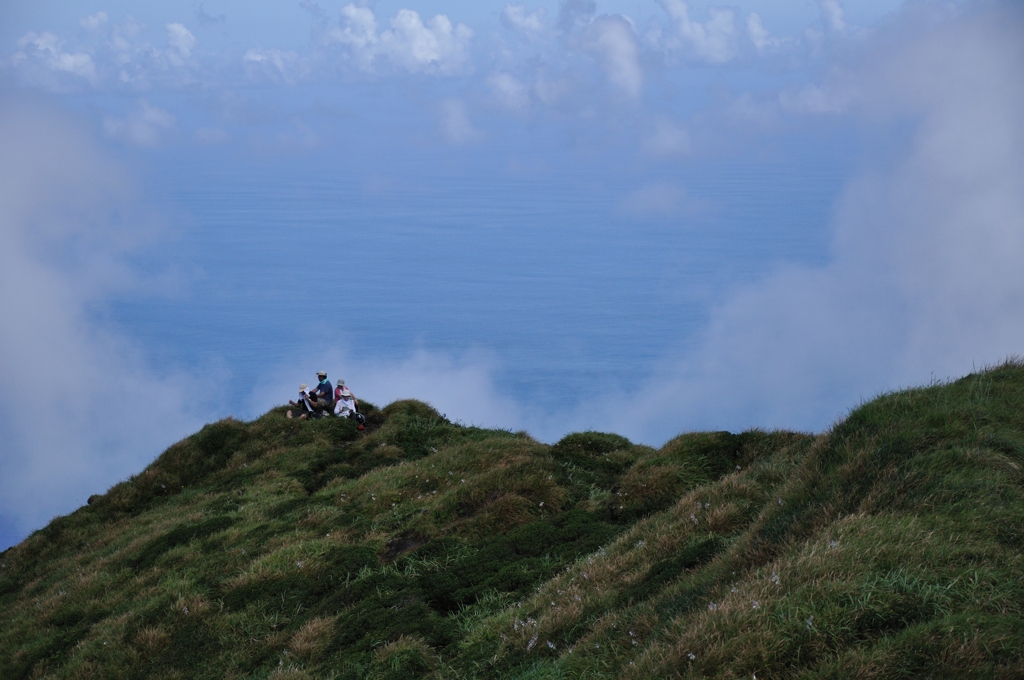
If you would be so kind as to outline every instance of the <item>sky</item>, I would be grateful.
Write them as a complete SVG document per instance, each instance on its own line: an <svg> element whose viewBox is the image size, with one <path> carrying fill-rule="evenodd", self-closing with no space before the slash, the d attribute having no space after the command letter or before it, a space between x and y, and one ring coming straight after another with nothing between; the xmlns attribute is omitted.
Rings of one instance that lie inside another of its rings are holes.
<svg viewBox="0 0 1024 680"><path fill-rule="evenodd" d="M0 549L141 470L172 442L221 417L253 418L285 400L321 366L376 404L419 397L460 422L527 431L546 442L591 427L657 446L683 430L763 427L823 431L857 404L887 390L949 379L1020 354L1024 328L1024 28L1024 7L1014 1L750 0L728 4L643 0L546 2L164 2L8 0L0 15Z"/></svg>

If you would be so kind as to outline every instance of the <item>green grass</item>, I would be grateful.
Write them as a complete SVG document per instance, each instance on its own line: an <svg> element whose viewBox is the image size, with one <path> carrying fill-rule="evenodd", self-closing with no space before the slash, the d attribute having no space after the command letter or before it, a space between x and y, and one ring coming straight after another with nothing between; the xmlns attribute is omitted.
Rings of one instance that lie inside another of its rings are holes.
<svg viewBox="0 0 1024 680"><path fill-rule="evenodd" d="M278 408L251 422L220 420L170 448L143 471L0 554L0 678L752 678L1024 677L1024 365L1010 362L953 382L887 394L862 405L823 435L759 431L683 433L657 450L609 433L578 432L549 447L524 434L451 424L427 404L408 400L369 410L365 433L344 420L292 421Z"/></svg>

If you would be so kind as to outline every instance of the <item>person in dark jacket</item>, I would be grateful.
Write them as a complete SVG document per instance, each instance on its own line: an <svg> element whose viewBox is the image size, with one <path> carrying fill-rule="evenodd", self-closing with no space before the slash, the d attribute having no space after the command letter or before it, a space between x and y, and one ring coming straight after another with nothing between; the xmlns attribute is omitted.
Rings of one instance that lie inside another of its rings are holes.
<svg viewBox="0 0 1024 680"><path fill-rule="evenodd" d="M327 373L323 371L319 371L317 375L319 383L309 394L310 401L315 411L319 413L331 413L334 406L334 387L327 377Z"/></svg>

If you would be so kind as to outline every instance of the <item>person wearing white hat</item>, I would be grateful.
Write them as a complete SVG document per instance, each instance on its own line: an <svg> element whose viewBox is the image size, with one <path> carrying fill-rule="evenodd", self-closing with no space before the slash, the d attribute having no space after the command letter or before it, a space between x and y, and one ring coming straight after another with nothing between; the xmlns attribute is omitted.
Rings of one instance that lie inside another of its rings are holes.
<svg viewBox="0 0 1024 680"><path fill-rule="evenodd" d="M356 401L354 395L345 383L343 379L339 379L335 391L335 407L334 411L335 415L348 418L351 413L356 412Z"/></svg>
<svg viewBox="0 0 1024 680"><path fill-rule="evenodd" d="M299 419L306 419L314 410L307 392L308 384L302 383L299 388L300 404L290 399L289 404L296 407L302 406L302 412L296 417ZM297 416L293 415L293 410L288 410L286 414L287 418L291 419Z"/></svg>
<svg viewBox="0 0 1024 680"><path fill-rule="evenodd" d="M362 430L364 429L362 416L358 414L358 402L354 395L345 383L343 379L339 379L335 391L335 408L334 413L338 416L353 419L358 421L357 429Z"/></svg>

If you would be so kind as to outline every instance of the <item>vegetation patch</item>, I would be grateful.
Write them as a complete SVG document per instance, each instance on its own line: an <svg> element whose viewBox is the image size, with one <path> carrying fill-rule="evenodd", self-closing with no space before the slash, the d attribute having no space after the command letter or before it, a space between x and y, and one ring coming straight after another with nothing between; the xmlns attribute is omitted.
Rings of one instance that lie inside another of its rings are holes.
<svg viewBox="0 0 1024 680"><path fill-rule="evenodd" d="M520 433L461 426L423 402L405 400L378 409L364 402L365 430L346 420L289 421L280 407L251 422L222 420L171 447L146 469L0 554L0 678L463 678L898 677L1023 677L1024 654L1024 366L1010 362L953 382L887 394L862 405L820 436L783 431L687 432L655 449L606 432L576 432L549 446Z"/></svg>

